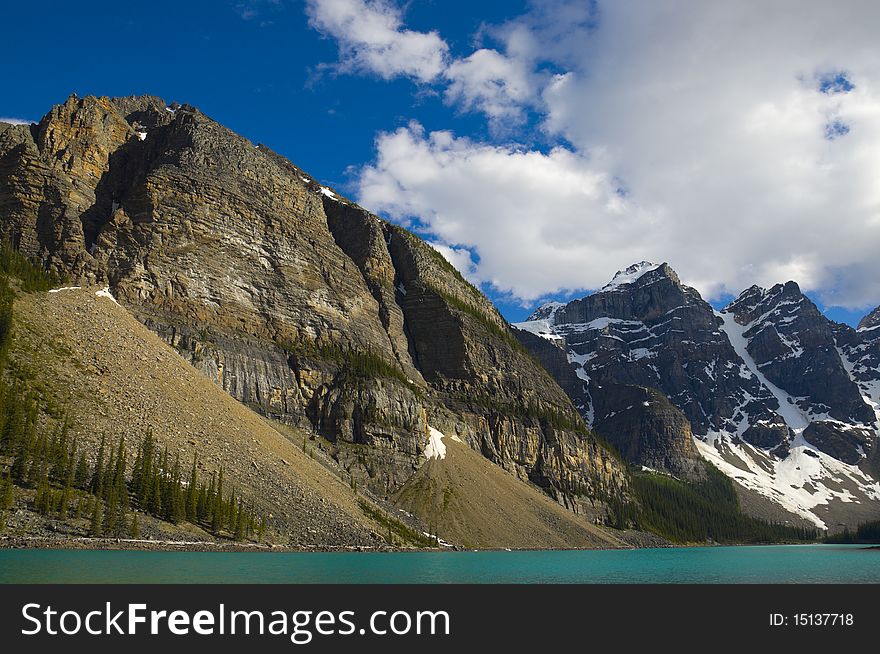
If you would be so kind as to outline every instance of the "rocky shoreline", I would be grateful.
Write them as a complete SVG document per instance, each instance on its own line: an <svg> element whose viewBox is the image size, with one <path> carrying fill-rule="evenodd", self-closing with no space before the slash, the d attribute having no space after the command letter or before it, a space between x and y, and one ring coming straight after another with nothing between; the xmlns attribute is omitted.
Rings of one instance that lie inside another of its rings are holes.
<svg viewBox="0 0 880 654"><path fill-rule="evenodd" d="M382 543L375 546L355 545L284 545L260 543L139 539L44 536L0 536L0 549L93 550L165 551L174 552L271 552L277 553L294 552L422 552L455 551L539 551L543 549L566 550L597 549L626 549L667 548L691 546L675 544L652 534L630 531L623 534L627 545L587 548L482 548L478 550L454 545L436 548L394 547Z"/></svg>

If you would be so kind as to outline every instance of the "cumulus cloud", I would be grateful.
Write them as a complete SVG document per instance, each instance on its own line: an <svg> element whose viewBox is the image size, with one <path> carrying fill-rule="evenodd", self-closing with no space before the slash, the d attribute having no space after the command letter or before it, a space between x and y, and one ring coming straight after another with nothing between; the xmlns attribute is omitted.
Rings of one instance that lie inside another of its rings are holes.
<svg viewBox="0 0 880 654"><path fill-rule="evenodd" d="M360 71L373 73L385 79L389 79L400 76L409 77L419 82L430 82L444 72L448 55L448 44L435 32L419 32L406 29L403 25L400 9L385 0L307 0L307 11L310 25L315 29L336 39L339 44L340 58L339 69L344 72Z"/></svg>
<svg viewBox="0 0 880 654"><path fill-rule="evenodd" d="M383 212L401 223L416 217L446 246L476 248L480 262L451 256L441 249L451 262L477 282L489 282L500 290L529 301L559 289L602 285L608 270L617 270L622 251L624 260L640 260L662 251L658 244L648 249L639 234L644 224L638 209L628 207L612 179L590 160L561 147L546 154L472 142L443 131L426 133L418 123L378 136L376 163L361 171L359 199L364 205ZM601 230L595 230L598 215L605 219Z"/></svg>
<svg viewBox="0 0 880 654"><path fill-rule="evenodd" d="M491 48L480 48L465 57L452 57L448 43L436 31L422 32L406 29L400 7L387 0L308 0L306 9L310 25L320 32L337 40L339 45L339 61L335 67L340 72L357 72L374 74L386 80L398 77L406 77L423 84L432 83L445 88L444 96L448 104L457 106L460 110L481 112L496 126L522 122L524 108L538 99L541 77L534 72L533 48L527 31L512 29L497 32L499 40L506 42L507 54Z"/></svg>
<svg viewBox="0 0 880 654"><path fill-rule="evenodd" d="M443 131L426 133L417 125L378 135L376 161L361 170L360 201L401 221L417 215L442 244L473 249L477 257L472 276L528 301L560 289L598 288L617 269L640 259L665 260L709 298L736 292L753 283L766 285L792 278L830 304L855 307L880 304L880 54L873 26L880 22L880 5L855 2L829 4L790 2L763 4L683 2L599 2L595 13L576 3L546 0L506 27L519 62L537 61L539 55L564 71L540 86L544 130L566 146L543 152L468 140ZM530 96L471 72L459 61L459 76L447 92L455 101L487 113L516 111L516 107L493 110L492 86L522 106ZM483 54L485 68L502 65ZM470 92L466 78L487 91ZM545 44L543 56L534 44Z"/></svg>
<svg viewBox="0 0 880 654"><path fill-rule="evenodd" d="M435 249L442 254L444 258L466 277L469 281L479 283L479 280L475 277L476 265L470 251L463 247L456 247L450 246L440 243L428 241L428 243Z"/></svg>
<svg viewBox="0 0 880 654"><path fill-rule="evenodd" d="M520 59L506 56L493 49L481 48L465 58L453 61L444 74L450 82L445 93L446 100L451 104L456 104L466 111L479 111L495 123L521 122L525 108L534 102L540 84L526 62Z"/></svg>

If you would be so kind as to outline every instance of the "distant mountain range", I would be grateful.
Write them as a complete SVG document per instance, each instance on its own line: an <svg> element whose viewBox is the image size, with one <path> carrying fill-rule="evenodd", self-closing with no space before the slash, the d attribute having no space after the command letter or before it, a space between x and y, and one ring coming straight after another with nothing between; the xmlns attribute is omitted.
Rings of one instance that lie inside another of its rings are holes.
<svg viewBox="0 0 880 654"><path fill-rule="evenodd" d="M633 463L687 478L701 475L700 459L707 459L746 488L823 527L874 514L878 498L876 441L880 403L880 307L864 318L857 329L828 320L792 281L768 289L752 286L719 313L681 281L669 265L641 262L619 272L598 292L565 304L551 303L539 307L527 321L515 325L520 340L550 369L593 429L610 441Z"/></svg>

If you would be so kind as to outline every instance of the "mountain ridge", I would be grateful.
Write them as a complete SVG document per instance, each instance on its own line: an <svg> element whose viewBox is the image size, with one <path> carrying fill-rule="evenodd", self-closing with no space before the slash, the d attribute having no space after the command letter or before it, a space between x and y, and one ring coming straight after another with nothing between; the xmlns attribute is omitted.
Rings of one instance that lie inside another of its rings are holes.
<svg viewBox="0 0 880 654"><path fill-rule="evenodd" d="M687 477L700 469L688 464L691 440L699 451L698 459L707 459L741 484L818 525L860 519L879 511L880 485L865 471L874 467L877 431L877 361L864 337L866 332L828 321L793 281L766 289L752 285L719 312L703 301L697 291L682 284L668 264L638 263L617 273L609 284L590 295L569 302L540 307L524 322L513 325L562 350L583 387L561 382L592 427L627 452L630 462ZM633 402L612 411L605 396L620 394L621 385L631 391L654 389L684 414L693 436L671 415L649 431L651 402ZM529 338L527 346L547 365L549 354ZM616 440L611 432L631 434ZM644 438L643 447L631 449ZM631 415L621 418L621 408Z"/></svg>

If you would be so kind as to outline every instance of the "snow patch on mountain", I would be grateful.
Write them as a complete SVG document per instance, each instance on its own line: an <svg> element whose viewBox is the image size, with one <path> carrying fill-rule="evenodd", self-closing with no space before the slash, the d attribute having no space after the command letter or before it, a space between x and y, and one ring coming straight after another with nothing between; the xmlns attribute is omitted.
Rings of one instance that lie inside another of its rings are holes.
<svg viewBox="0 0 880 654"><path fill-rule="evenodd" d="M610 282L601 288L601 292L608 292L616 290L620 287L634 282L640 278L645 274L658 268L662 265L646 261L642 261L634 264L623 270L618 271L614 276Z"/></svg>
<svg viewBox="0 0 880 654"><path fill-rule="evenodd" d="M733 443L727 436L716 432L709 435L706 440L694 439L701 455L727 475L746 487L776 502L788 510L809 520L824 530L828 525L812 511L836 499L845 502L856 502L860 499L850 489L855 489L871 500L880 500L880 485L862 472L858 467L844 463L812 447L799 434L793 441L788 455L783 459L774 459L744 442Z"/></svg>
<svg viewBox="0 0 880 654"><path fill-rule="evenodd" d="M859 389L863 399L874 411L876 420L875 427L875 437L880 439L880 378L872 380L859 380L859 375L856 374L856 369L859 364L851 359L839 346L837 349L838 353L849 376Z"/></svg>
<svg viewBox="0 0 880 654"><path fill-rule="evenodd" d="M512 324L512 326L518 329L529 332L533 334L549 341L560 347L564 346L565 341L564 337L556 334L551 319L538 319Z"/></svg>
<svg viewBox="0 0 880 654"><path fill-rule="evenodd" d="M110 291L109 286L100 290L95 293L96 297L101 297L109 299L118 306L119 304L115 298Z"/></svg>
<svg viewBox="0 0 880 654"><path fill-rule="evenodd" d="M698 448L704 457L744 486L780 504L785 508L810 520L823 529L828 526L812 511L818 506L826 504L836 499L845 502L859 502L853 490L864 497L874 500L880 499L880 485L861 471L858 466L847 464L815 448L804 439L803 432L814 421L828 421L845 430L856 427L832 418L826 413L803 411L793 397L767 379L749 353L745 333L768 317L769 312L745 325L738 324L731 313L718 313L723 322L721 328L746 367L777 400L779 407L776 411L792 432L788 455L779 460L737 439L731 439L732 434L713 432L704 439L695 439ZM783 340L797 356L801 349L789 340ZM841 352L841 358L848 370L852 371L852 365ZM735 436L741 435L746 419ZM864 392L865 398L870 405L869 393Z"/></svg>
<svg viewBox="0 0 880 654"><path fill-rule="evenodd" d="M716 312L716 315L724 321L721 329L726 334L731 345L750 371L766 389L770 391L779 403L779 408L777 412L794 432L801 433L809 424L810 420L804 416L792 397L770 382L761 371L747 350L748 342L744 334L754 323L743 326L737 323L732 314Z"/></svg>
<svg viewBox="0 0 880 654"><path fill-rule="evenodd" d="M555 313L566 305L564 303L556 301L551 301L543 304L536 308L531 315L527 318L527 322L542 320L546 320L550 326L551 325L555 324Z"/></svg>
<svg viewBox="0 0 880 654"><path fill-rule="evenodd" d="M443 442L444 434L438 430L429 426L428 429L429 433L428 442L425 448L424 453L427 459L445 459L446 455L446 444Z"/></svg>

